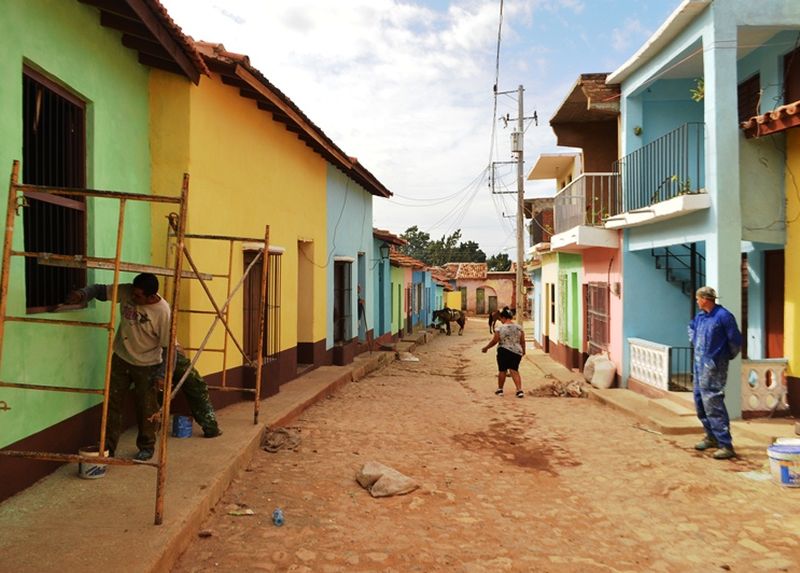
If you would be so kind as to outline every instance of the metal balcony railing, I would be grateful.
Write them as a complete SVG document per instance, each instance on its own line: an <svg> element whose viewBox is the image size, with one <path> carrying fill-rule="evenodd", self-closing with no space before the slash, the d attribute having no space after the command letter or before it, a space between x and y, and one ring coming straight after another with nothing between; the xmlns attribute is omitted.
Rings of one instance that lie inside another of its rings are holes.
<svg viewBox="0 0 800 573"><path fill-rule="evenodd" d="M705 125L701 123L687 123L618 160L614 165L622 190L617 196L621 203L618 207L618 212L627 212L645 209L653 204L683 195L698 193L704 189L704 147Z"/></svg>
<svg viewBox="0 0 800 573"><path fill-rule="evenodd" d="M574 180L557 194L554 201L555 219L555 233L561 233L579 225L594 226L601 227L609 216L617 214L618 200L618 175L614 173L584 173Z"/></svg>

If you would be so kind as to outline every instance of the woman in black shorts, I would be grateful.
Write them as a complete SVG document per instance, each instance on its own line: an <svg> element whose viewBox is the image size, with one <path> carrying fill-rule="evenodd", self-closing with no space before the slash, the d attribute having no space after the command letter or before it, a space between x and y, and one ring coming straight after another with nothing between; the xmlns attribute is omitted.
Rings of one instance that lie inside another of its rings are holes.
<svg viewBox="0 0 800 573"><path fill-rule="evenodd" d="M512 322L513 315L507 306L500 312L500 319L502 326L496 328L492 340L481 350L484 354L494 345L499 344L497 352L498 376L498 387L494 394L502 396L507 371L509 372L516 387L516 397L520 398L524 397L519 369L520 362L525 353L525 339L524 332L521 326Z"/></svg>

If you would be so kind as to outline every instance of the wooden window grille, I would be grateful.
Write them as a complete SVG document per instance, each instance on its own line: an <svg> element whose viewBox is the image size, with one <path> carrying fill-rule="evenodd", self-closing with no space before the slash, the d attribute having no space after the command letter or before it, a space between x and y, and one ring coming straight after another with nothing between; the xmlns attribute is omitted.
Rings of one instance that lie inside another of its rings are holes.
<svg viewBox="0 0 800 573"><path fill-rule="evenodd" d="M281 264L282 258L280 253L270 253L267 281L267 290L265 314L263 350L265 362L272 362L278 360L280 351L281 279ZM261 285L262 261L255 264L246 278L243 286L244 294L244 335L243 346L246 354L252 360L256 360L258 354L259 320ZM248 267L258 251L244 251L244 268Z"/></svg>
<svg viewBox="0 0 800 573"><path fill-rule="evenodd" d="M761 87L760 82L760 74L757 74L745 80L739 84L737 89L738 95L738 116L739 122L743 122L747 120L751 117L759 114L760 94Z"/></svg>
<svg viewBox="0 0 800 573"><path fill-rule="evenodd" d="M608 284L595 282L585 285L586 336L587 351L592 354L602 351L608 350L610 335L610 318L609 314L610 298Z"/></svg>
<svg viewBox="0 0 800 573"><path fill-rule="evenodd" d="M334 343L343 343L348 341L352 338L351 331L352 314L351 301L352 292L351 263L346 261L334 261Z"/></svg>
<svg viewBox="0 0 800 573"><path fill-rule="evenodd" d="M82 188L86 187L85 168L85 103L63 88L35 71L26 67L23 71L23 149L22 176L25 184L53 187ZM26 206L23 210L24 246L26 251L73 255L86 255L86 204L84 198L70 197L34 192L25 192ZM71 269L39 265L35 258L26 257L25 268L26 307L29 313L42 312L61 302L69 291L86 286L86 272L82 269Z"/></svg>
<svg viewBox="0 0 800 573"><path fill-rule="evenodd" d="M461 310L464 311L467 309L467 287L459 287L459 289L461 296Z"/></svg>
<svg viewBox="0 0 800 573"><path fill-rule="evenodd" d="M784 56L784 66L783 103L788 104L800 100L800 48L796 48Z"/></svg>

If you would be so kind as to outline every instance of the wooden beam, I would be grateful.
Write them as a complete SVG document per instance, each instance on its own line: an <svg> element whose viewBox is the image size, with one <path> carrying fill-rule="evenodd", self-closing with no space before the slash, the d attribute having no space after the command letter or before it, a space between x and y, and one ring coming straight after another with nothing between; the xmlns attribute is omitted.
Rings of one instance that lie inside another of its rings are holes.
<svg viewBox="0 0 800 573"><path fill-rule="evenodd" d="M167 29L163 20L157 16L143 0L124 0L128 7L135 13L137 17L146 27L157 41L161 44L172 59L180 68L183 72L193 83L198 84L200 73L195 62L194 63L184 51L184 47L175 40Z"/></svg>
<svg viewBox="0 0 800 573"><path fill-rule="evenodd" d="M126 2L125 0L80 0L81 3L93 6L104 12L117 15L129 19L137 20L139 19L136 14Z"/></svg>
<svg viewBox="0 0 800 573"><path fill-rule="evenodd" d="M182 69L175 62L170 59L165 59L139 52L138 61L143 65L159 69L179 75L185 75Z"/></svg>
<svg viewBox="0 0 800 573"><path fill-rule="evenodd" d="M169 55L160 44L154 41L133 36L127 34L123 34L122 39L122 44L129 48L137 51L141 54L149 55L158 58L166 60L170 59Z"/></svg>
<svg viewBox="0 0 800 573"><path fill-rule="evenodd" d="M110 12L101 11L100 16L100 22L102 26L113 28L131 36L135 36L139 38L153 40L153 37L145 26L138 21L129 19Z"/></svg>

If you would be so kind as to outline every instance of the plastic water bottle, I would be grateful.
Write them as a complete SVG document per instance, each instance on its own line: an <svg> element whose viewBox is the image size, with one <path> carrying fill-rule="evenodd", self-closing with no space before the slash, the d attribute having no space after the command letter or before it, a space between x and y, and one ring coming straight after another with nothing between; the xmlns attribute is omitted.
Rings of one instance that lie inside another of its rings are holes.
<svg viewBox="0 0 800 573"><path fill-rule="evenodd" d="M280 508L276 508L272 514L272 519L275 526L282 526L284 523L284 514Z"/></svg>

